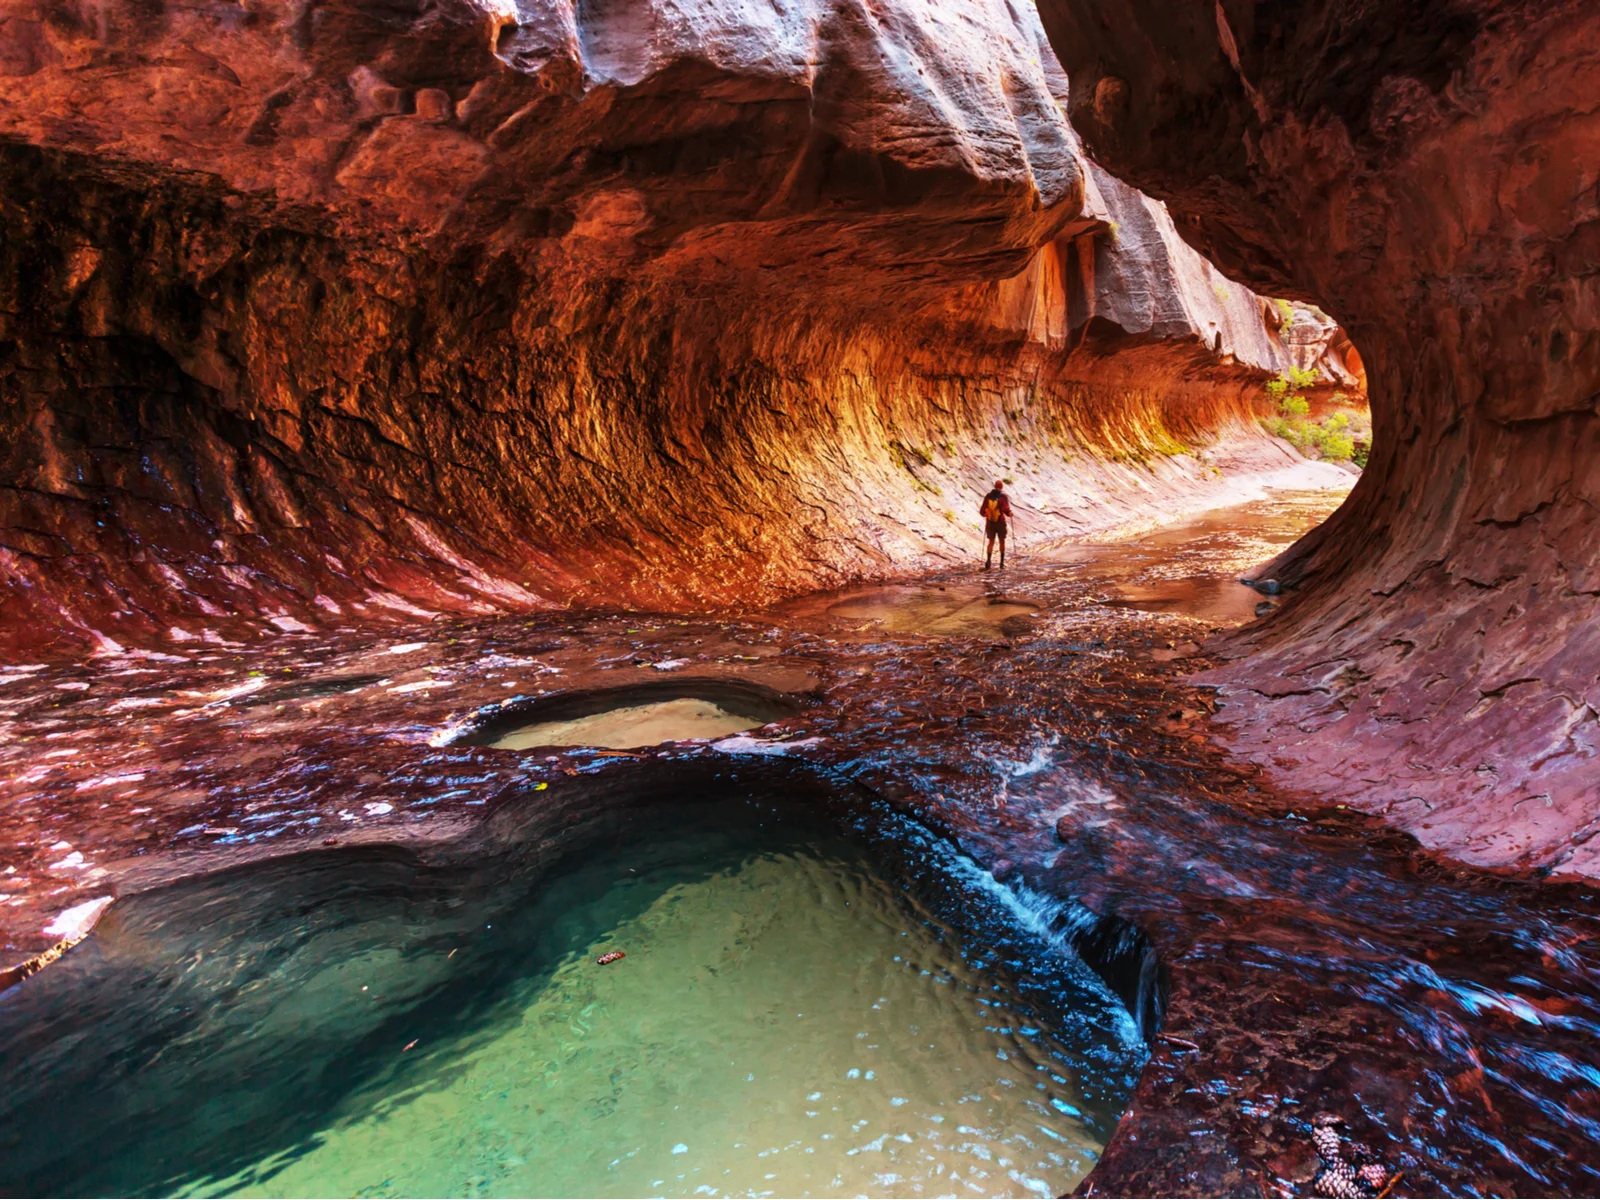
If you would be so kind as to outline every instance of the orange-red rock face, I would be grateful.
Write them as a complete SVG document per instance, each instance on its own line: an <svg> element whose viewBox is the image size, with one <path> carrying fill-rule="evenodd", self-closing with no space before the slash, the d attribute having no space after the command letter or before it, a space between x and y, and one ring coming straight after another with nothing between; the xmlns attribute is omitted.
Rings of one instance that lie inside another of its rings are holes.
<svg viewBox="0 0 1600 1200"><path fill-rule="evenodd" d="M1224 674L1234 739L1294 783L1387 813L1424 841L1483 864L1524 864L1594 874L1600 859L1600 665L1600 9L1591 3L1476 0L1399 5L1323 0L1291 5L1211 0L1040 0L1047 30L1073 80L1073 115L1102 163L1172 203L1186 236L1249 282L1316 298L1348 328L1370 373L1376 452L1349 505L1273 568L1300 587L1298 601L1239 648L1250 653Z"/></svg>
<svg viewBox="0 0 1600 1200"><path fill-rule="evenodd" d="M798 590L973 554L975 500L996 473L1017 477L1023 536L1039 538L1117 525L1215 492L1216 470L1268 470L1288 462L1250 423L1249 393L1291 353L1262 322L1259 298L1223 280L1182 242L1162 209L1086 164L1065 118L1066 85L1030 9L817 2L785 8L707 3L689 21L671 7L544 4L522 13L460 3L410 11L346 6L44 11L9 2L0 286L5 642L76 648L576 603L682 609L759 602Z"/></svg>

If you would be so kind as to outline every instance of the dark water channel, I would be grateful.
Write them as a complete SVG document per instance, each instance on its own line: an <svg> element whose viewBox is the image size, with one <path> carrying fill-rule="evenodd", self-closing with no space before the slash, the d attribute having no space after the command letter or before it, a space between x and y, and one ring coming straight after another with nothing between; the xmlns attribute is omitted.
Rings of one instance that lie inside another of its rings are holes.
<svg viewBox="0 0 1600 1200"><path fill-rule="evenodd" d="M919 1194L1067 1189L1096 1157L1095 1194L1311 1195L1310 1114L1338 1111L1402 1178L1395 1195L1591 1195L1600 1190L1600 910L1592 890L1455 868L1371 819L1281 793L1209 739L1214 696L1183 681L1210 631L1253 616L1261 596L1233 582L1330 507L1327 498L1283 497L1114 547L1022 549L1004 574L952 569L905 588L838 594L725 621L609 615L449 623L391 639L286 637L268 649L185 651L173 661L42 667L4 687L4 914L51 912L114 887L124 895L89 942L0 999L0 1191L531 1192L807 1191ZM452 740L505 714L584 719L563 696L639 698L639 686L695 676L788 697L775 722L725 740L675 741L614 757L578 746L510 748ZM916 1065L913 1024L939 1059L894 1077L855 1052L856 1033ZM624 795L673 798L598 827L585 817ZM725 1069L695 1048L700 1026L738 1050ZM1130 1107L1111 1131L1141 1053L1130 1026L1153 1037ZM880 996L920 1019L881 1027ZM686 1096L712 1139L681 1131ZM948 1106L971 1094L983 1120L957 1120ZM592 960L612 945L629 956L604 968Z"/></svg>

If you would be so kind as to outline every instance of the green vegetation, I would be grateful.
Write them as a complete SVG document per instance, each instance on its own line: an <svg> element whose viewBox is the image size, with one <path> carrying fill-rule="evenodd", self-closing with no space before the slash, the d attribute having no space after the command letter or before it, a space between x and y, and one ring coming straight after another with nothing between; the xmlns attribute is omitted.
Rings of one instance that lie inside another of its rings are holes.
<svg viewBox="0 0 1600 1200"><path fill-rule="evenodd" d="M1163 426L1159 425L1149 431L1148 438L1149 447L1154 453L1170 457L1181 456L1190 452L1190 447L1175 437Z"/></svg>
<svg viewBox="0 0 1600 1200"><path fill-rule="evenodd" d="M1291 367L1278 378L1266 384L1266 393L1273 402L1278 415L1260 420L1263 428L1271 434L1288 441L1307 457L1333 462L1346 461L1364 468L1368 460L1371 442L1370 419L1360 413L1337 412L1316 420L1309 419L1310 402L1300 391L1313 385L1316 379L1315 371ZM1335 404L1345 402L1344 393L1335 393L1332 399Z"/></svg>
<svg viewBox="0 0 1600 1200"><path fill-rule="evenodd" d="M1281 329L1286 331L1294 327L1295 322L1293 305L1289 301L1280 298L1273 301L1279 313L1281 320Z"/></svg>
<svg viewBox="0 0 1600 1200"><path fill-rule="evenodd" d="M889 441L886 446L897 465L910 476L915 487L937 497L942 497L942 488L935 484L930 484L918 476L910 460L913 457L925 466L932 466L931 454L914 445L904 443L897 441Z"/></svg>
<svg viewBox="0 0 1600 1200"><path fill-rule="evenodd" d="M1158 422L1141 431L1134 441L1122 443L1118 448L1099 451L1096 456L1109 461L1146 465L1158 456L1177 457L1194 453L1194 447L1181 440L1162 424Z"/></svg>

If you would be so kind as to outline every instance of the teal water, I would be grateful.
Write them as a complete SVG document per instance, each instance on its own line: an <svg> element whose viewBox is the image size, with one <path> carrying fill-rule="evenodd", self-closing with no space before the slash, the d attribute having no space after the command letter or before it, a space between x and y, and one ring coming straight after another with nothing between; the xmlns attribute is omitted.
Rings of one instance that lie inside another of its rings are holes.
<svg viewBox="0 0 1600 1200"><path fill-rule="evenodd" d="M490 869L429 873L395 855L267 868L144 898L113 913L68 972L0 1000L0 1035L13 1035L0 1083L19 1085L2 1107L0 1190L305 1196L962 1195L1061 1194L1089 1169L1123 1105L1142 1056L1123 1010L1091 974L1052 945L1033 913L971 865L920 834L850 840L810 818L730 802L646 817L550 877L513 856ZM593 960L613 948L627 956L605 967Z"/></svg>

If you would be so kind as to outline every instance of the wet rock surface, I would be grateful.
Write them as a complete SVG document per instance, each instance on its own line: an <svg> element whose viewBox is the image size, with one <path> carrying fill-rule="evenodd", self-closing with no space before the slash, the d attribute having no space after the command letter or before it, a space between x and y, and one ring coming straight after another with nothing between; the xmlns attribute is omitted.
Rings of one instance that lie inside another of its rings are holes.
<svg viewBox="0 0 1600 1200"><path fill-rule="evenodd" d="M1210 661L1198 645L1221 627L1203 618L1098 604L1117 585L1158 586L1149 568L1118 574L1037 551L987 578L970 569L924 580L930 590L978 587L1037 606L1028 627L957 636L919 634L827 612L847 596L818 597L815 610L720 620L603 615L437 622L400 637L294 635L159 660L127 655L6 673L4 921L9 962L49 945L43 926L66 906L261 857L335 844L446 842L528 806L576 806L613 771L651 770L651 763L776 755L870 789L1011 881L1081 903L1078 947L1157 1035L1133 1105L1086 1187L1100 1194L1309 1194L1316 1163L1307 1123L1317 1110L1334 1110L1405 1180L1399 1194L1582 1194L1593 1190L1599 914L1591 891L1486 875L1440 861L1366 815L1275 789L1260 768L1234 760L1207 737L1216 696L1182 678ZM509 697L657 680L657 662L684 662L675 671L749 682L800 697L797 715L727 742L668 745L623 760L577 749L548 755L443 744L466 717ZM1201 525L1187 550L1168 537L1161 573L1237 580L1283 533L1259 512L1255 528L1240 514L1231 541Z"/></svg>
<svg viewBox="0 0 1600 1200"><path fill-rule="evenodd" d="M1314 299L1349 330L1369 374L1374 454L1346 509L1275 563L1270 573L1298 590L1280 617L1239 643L1214 679L1228 691L1235 743L1286 782L1382 814L1426 843L1482 865L1518 865L1592 877L1600 850L1600 693L1600 536L1600 391L1600 11L1584 1L1445 0L1400 6L1329 0L1289 5L1259 2L1040 0L1039 11L1072 84L1072 117L1099 163L1172 205L1179 230L1233 276L1267 292Z"/></svg>

